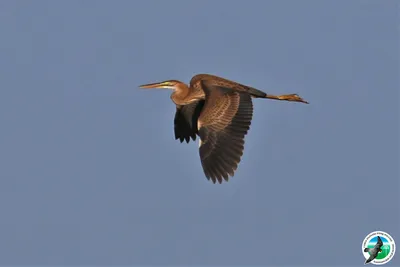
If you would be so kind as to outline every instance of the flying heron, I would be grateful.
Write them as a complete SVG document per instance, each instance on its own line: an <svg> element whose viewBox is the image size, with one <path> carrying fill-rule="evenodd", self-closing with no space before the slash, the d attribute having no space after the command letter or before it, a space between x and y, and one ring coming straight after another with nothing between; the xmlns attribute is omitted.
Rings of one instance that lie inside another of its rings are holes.
<svg viewBox="0 0 400 267"><path fill-rule="evenodd" d="M245 137L250 127L253 114L253 107L252 98L261 98L308 103L296 94L278 95L271 95L254 88L220 77L208 74L197 74L191 80L189 86L179 80L170 80L142 85L139 88L163 88L172 89L171 100L176 104L176 111L174 121L175 140L179 139L181 143L185 140L188 144L191 138L194 142L199 135L199 151L202 167L206 178L214 183L228 181L229 177L233 177L243 154Z"/></svg>

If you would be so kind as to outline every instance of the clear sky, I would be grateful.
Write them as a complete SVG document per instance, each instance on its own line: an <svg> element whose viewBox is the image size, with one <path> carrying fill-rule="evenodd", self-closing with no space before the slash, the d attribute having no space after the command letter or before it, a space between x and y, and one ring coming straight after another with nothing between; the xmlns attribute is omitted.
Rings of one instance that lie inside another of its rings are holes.
<svg viewBox="0 0 400 267"><path fill-rule="evenodd" d="M270 266L275 265L359 265L364 263L361 247L365 236L375 230L387 231L400 245L399 214L399 68L398 1L255 1L139 1L135 0L103 1L45 1L1 0L0 5L0 163L0 265L255 265ZM229 183L213 184L205 179L199 159L198 143L182 144L174 140L173 123L175 109L168 90L145 91L137 88L140 84L172 79L188 82L196 73L211 73L252 86L272 94L297 93L309 101L311 105L256 99L254 116L239 169ZM387 267L400 264L400 255L396 255Z"/></svg>

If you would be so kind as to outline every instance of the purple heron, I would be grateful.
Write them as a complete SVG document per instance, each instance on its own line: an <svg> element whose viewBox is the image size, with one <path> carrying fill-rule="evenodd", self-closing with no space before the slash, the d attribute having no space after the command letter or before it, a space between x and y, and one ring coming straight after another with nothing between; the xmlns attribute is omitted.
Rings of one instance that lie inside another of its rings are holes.
<svg viewBox="0 0 400 267"><path fill-rule="evenodd" d="M244 148L245 136L250 128L253 112L252 98L261 98L308 103L296 94L281 95L277 96L268 94L252 87L209 74L197 74L191 80L189 86L179 80L169 80L161 82L142 85L139 88L163 88L172 89L171 100L176 104L176 111L174 121L174 127L175 139L189 143L190 139L195 140L199 135L199 151L202 167L206 178L214 183L228 181L229 177L233 177L243 154Z"/></svg>

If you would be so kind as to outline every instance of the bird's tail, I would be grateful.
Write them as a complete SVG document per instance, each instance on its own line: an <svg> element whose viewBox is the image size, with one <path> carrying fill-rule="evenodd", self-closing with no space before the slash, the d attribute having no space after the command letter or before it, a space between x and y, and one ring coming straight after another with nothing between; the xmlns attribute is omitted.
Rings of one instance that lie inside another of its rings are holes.
<svg viewBox="0 0 400 267"><path fill-rule="evenodd" d="M370 250L370 248L366 248L365 247L364 252L369 252Z"/></svg>

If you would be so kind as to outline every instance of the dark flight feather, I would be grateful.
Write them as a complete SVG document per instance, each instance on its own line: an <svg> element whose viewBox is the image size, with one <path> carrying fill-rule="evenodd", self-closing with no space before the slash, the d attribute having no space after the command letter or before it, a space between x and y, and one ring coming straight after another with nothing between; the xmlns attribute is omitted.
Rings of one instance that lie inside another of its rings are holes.
<svg viewBox="0 0 400 267"><path fill-rule="evenodd" d="M187 143L189 143L191 137L194 142L196 139L196 135L198 134L197 123L201 111L204 105L205 100L201 100L187 105L176 105L176 111L174 121L174 126L175 140L179 139L181 143L186 140Z"/></svg>

